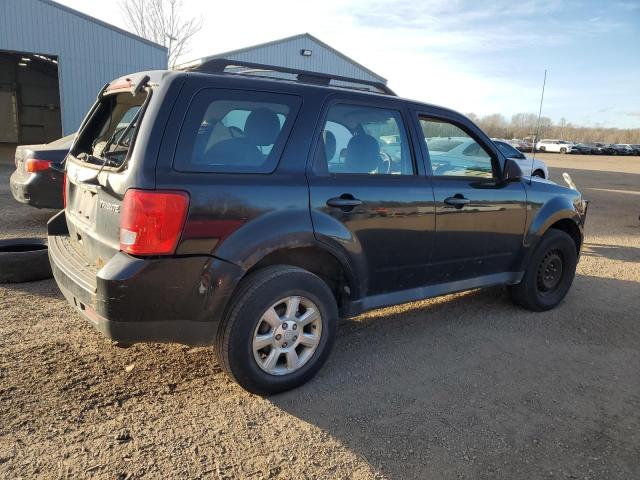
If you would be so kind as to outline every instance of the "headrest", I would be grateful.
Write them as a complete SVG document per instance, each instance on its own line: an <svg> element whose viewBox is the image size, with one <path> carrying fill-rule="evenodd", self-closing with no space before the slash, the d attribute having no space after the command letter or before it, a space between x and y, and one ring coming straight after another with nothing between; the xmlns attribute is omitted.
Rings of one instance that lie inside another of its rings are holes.
<svg viewBox="0 0 640 480"><path fill-rule="evenodd" d="M247 118L244 130L245 138L250 142L258 146L266 146L274 144L280 131L280 123L276 114L272 111L265 108L261 108L253 111Z"/></svg>
<svg viewBox="0 0 640 480"><path fill-rule="evenodd" d="M347 146L345 162L345 170L350 173L369 173L373 171L379 166L380 160L380 151L378 141L373 137L366 134L358 134L351 138Z"/></svg>
<svg viewBox="0 0 640 480"><path fill-rule="evenodd" d="M337 144L335 135L331 131L325 130L323 133L324 146L326 159L328 161L330 160L335 156Z"/></svg>

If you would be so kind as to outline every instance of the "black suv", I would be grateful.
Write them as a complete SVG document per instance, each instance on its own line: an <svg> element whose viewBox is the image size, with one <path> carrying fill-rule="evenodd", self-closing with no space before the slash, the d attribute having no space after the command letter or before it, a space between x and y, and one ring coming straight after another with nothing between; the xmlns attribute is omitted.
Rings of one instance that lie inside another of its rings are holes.
<svg viewBox="0 0 640 480"><path fill-rule="evenodd" d="M586 204L578 191L545 180L523 179L516 163L505 158L486 135L466 117L451 110L398 98L384 85L346 78L216 59L188 72L156 71L131 75L106 85L82 125L66 160L66 208L48 222L49 250L56 281L69 302L98 330L122 345L138 342L177 342L193 345L214 344L222 368L248 391L266 395L296 387L310 379L325 362L333 344L339 317L355 316L367 310L480 287L506 285L517 303L536 312L557 306L571 286L583 238ZM286 78L255 78L262 74Z"/></svg>

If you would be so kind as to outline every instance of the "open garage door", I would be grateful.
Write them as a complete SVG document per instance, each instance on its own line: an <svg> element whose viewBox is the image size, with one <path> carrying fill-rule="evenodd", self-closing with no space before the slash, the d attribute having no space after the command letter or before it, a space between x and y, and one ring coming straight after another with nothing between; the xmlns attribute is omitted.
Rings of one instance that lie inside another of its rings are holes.
<svg viewBox="0 0 640 480"><path fill-rule="evenodd" d="M0 51L0 126L0 142L5 143L30 144L47 143L62 136L57 58L49 56L16 52Z"/></svg>

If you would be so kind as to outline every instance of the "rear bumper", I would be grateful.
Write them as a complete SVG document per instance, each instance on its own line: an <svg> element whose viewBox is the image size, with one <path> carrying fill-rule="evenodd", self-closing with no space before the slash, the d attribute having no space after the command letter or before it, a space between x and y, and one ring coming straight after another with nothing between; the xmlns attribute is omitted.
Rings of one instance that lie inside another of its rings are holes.
<svg viewBox="0 0 640 480"><path fill-rule="evenodd" d="M25 173L17 170L10 176L10 187L13 197L19 202L39 208L63 209L63 204L62 192L63 184L63 174L58 173L48 170L32 173Z"/></svg>
<svg viewBox="0 0 640 480"><path fill-rule="evenodd" d="M125 344L144 342L179 343L190 345L208 345L214 342L219 320L224 313L228 301L243 273L242 269L230 263L206 256L174 257L147 259L136 258L120 252L115 255L100 269L87 263L70 242L66 227L65 215L63 210L49 221L49 256L55 280L68 302L92 325L110 339Z"/></svg>

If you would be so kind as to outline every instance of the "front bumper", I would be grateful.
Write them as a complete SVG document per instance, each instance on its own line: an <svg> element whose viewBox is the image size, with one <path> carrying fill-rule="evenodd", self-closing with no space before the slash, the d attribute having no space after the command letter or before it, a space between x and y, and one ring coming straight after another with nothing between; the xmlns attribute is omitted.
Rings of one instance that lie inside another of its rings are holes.
<svg viewBox="0 0 640 480"><path fill-rule="evenodd" d="M16 201L33 206L37 208L42 208L63 209L63 204L62 190L63 188L63 174L50 170L45 170L33 173L28 173L17 169L10 177L10 185L11 193Z"/></svg>
<svg viewBox="0 0 640 480"><path fill-rule="evenodd" d="M180 343L191 345L211 345L215 339L218 323L224 312L228 301L243 273L240 267L208 256L170 257L147 259L137 258L120 252L115 255L100 269L86 261L71 243L66 227L65 211L51 218L48 227L49 256L55 280L66 299L89 323L110 339L123 344L143 342Z"/></svg>

